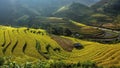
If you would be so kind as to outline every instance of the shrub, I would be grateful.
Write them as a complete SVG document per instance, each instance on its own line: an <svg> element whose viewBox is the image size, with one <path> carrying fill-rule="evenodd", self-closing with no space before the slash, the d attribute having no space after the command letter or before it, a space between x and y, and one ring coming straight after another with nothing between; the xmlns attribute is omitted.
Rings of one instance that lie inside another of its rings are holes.
<svg viewBox="0 0 120 68"><path fill-rule="evenodd" d="M65 63L62 61L57 61L59 62L56 61L50 65L50 68L66 68L67 67L66 63Z"/></svg>
<svg viewBox="0 0 120 68"><path fill-rule="evenodd" d="M24 68L32 68L32 64L31 64L27 62L24 66Z"/></svg>
<svg viewBox="0 0 120 68"><path fill-rule="evenodd" d="M51 46L49 43L46 47L47 52L49 52L49 50Z"/></svg>
<svg viewBox="0 0 120 68"><path fill-rule="evenodd" d="M0 57L0 66L2 66L3 65L5 61L3 57Z"/></svg>
<svg viewBox="0 0 120 68"><path fill-rule="evenodd" d="M82 63L82 67L85 68L98 68L98 66L94 63L96 62L85 61L87 62Z"/></svg>
<svg viewBox="0 0 120 68"><path fill-rule="evenodd" d="M46 61L39 61L38 63L33 66L33 68L50 68L50 64Z"/></svg>

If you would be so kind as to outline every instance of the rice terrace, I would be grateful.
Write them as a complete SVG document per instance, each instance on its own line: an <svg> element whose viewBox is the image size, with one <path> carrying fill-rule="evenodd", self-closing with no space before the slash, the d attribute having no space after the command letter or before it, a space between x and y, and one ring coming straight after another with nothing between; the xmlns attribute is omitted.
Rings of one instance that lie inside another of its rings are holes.
<svg viewBox="0 0 120 68"><path fill-rule="evenodd" d="M0 68L120 68L120 8L120 0L49 0L51 1L45 0L1 0L0 3Z"/></svg>

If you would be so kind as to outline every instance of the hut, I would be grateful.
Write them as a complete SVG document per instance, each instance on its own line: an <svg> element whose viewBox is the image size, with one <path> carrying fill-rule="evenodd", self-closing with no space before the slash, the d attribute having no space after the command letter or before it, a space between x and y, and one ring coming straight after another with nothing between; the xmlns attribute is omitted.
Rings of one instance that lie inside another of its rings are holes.
<svg viewBox="0 0 120 68"><path fill-rule="evenodd" d="M74 44L74 48L79 49L83 49L84 48L83 45L82 45L79 43L74 43L73 46Z"/></svg>

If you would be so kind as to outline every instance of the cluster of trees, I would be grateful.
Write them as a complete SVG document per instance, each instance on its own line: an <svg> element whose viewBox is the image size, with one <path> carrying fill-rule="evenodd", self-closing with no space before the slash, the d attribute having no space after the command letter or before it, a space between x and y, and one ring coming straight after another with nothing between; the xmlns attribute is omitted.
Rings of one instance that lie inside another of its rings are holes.
<svg viewBox="0 0 120 68"><path fill-rule="evenodd" d="M67 28L57 27L53 27L51 31L48 31L51 33L56 35L60 35L71 36L72 35L72 31L71 30Z"/></svg>
<svg viewBox="0 0 120 68"><path fill-rule="evenodd" d="M49 23L46 24L42 23L44 24L41 23L39 27L40 29L41 28L47 30L48 33L56 35L60 35L71 36L73 34L71 30L68 28L62 27L57 25L47 24ZM38 28L38 27L35 27L33 28Z"/></svg>

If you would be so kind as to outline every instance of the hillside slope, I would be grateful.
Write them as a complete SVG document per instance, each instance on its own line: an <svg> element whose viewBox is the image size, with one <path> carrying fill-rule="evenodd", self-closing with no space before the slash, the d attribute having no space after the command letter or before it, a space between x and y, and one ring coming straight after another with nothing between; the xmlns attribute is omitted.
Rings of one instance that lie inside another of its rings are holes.
<svg viewBox="0 0 120 68"><path fill-rule="evenodd" d="M119 10L120 6L120 3L119 5L120 1L118 0L101 0L101 1L92 6L92 8L93 8L98 11L102 12L113 15L117 15L120 14L120 8Z"/></svg>
<svg viewBox="0 0 120 68"><path fill-rule="evenodd" d="M39 29L31 29L23 27L24 28L16 28L4 26L0 26L0 40L1 38L0 45L0 54L1 54L0 56L8 56L12 57L13 60L18 62L20 61L21 63L25 61L29 61L29 62L37 59L38 61L38 59L42 60L49 59L54 59L59 60L57 59L62 59L67 58L64 56L68 56L70 55L69 52L71 52L73 48L73 45L72 44L76 43L75 42L71 40L60 37L50 36L43 30ZM58 43L59 40L61 40L61 43ZM22 61L18 60L21 59ZM62 41L63 40L65 41Z"/></svg>
<svg viewBox="0 0 120 68"><path fill-rule="evenodd" d="M119 32L120 28L119 26L120 24L120 8L119 10L120 6L120 0L101 0L101 1L90 7L92 8L93 8L93 9L96 13L91 16L97 20L93 22L95 23L96 21L96 24L101 24L100 28L102 25L102 27L114 30L118 30Z"/></svg>
<svg viewBox="0 0 120 68"><path fill-rule="evenodd" d="M0 45L0 56L10 56L12 61L16 61L18 63L31 62L41 60L53 59L54 60L62 60L68 63L76 63L80 61L81 62L88 61L93 61L97 63L97 65L108 66L120 66L119 59L120 55L119 57L120 47L120 43L114 44L102 44L94 42L87 41L83 40L79 40L74 38L62 36L51 36L47 34L44 30L39 29L23 28L16 28L5 26L0 26L0 40L1 38ZM79 43L84 46L84 48L79 50L79 49L74 48L74 46L70 44L74 44L75 43Z"/></svg>
<svg viewBox="0 0 120 68"><path fill-rule="evenodd" d="M54 11L53 16L58 17L65 17L76 21L88 24L88 22L89 18L88 20L89 16L94 12L91 10L92 9L87 6L83 5L79 3L72 3L72 4L65 6L64 6L60 8L55 12Z"/></svg>
<svg viewBox="0 0 120 68"><path fill-rule="evenodd" d="M99 27L95 27L86 25L79 22L74 21L70 19L65 18L53 17L38 17L31 19L27 19L31 21L29 22L20 22L21 26L24 25L29 26L27 27L40 28L47 30L50 34L61 35L67 35L65 34L67 29L67 31L70 31L66 34L69 34L70 37L71 35L78 38L89 39L93 39L95 41L102 42L107 41L108 44L108 41L112 42L114 40L118 39L118 40L120 39L119 36L119 32L115 32L111 30L107 30L102 28L102 29L100 28L99 30Z"/></svg>

